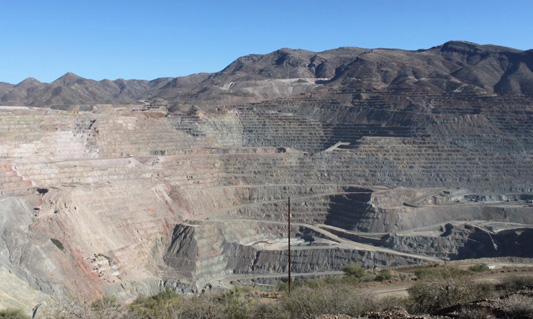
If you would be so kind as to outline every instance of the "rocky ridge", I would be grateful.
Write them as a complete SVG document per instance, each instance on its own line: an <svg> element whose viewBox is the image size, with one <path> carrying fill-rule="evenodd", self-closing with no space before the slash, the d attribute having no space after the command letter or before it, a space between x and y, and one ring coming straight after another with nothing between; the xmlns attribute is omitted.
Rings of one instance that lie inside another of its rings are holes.
<svg viewBox="0 0 533 319"><path fill-rule="evenodd" d="M161 78L150 81L121 79L96 81L83 78L69 72L51 83L42 83L30 77L16 85L0 83L0 104L6 105L53 106L60 107L93 104L127 104L146 99L163 98L177 105L182 103L208 106L241 104L291 96L296 94L319 91L326 88L345 87L368 90L414 90L428 94L438 94L462 92L533 96L533 54L532 50L524 51L491 45L480 45L468 42L452 41L429 49L412 51L385 49L367 49L347 47L319 52L314 52L303 50L281 49L265 55L254 54L239 58L218 73L204 73L175 78Z"/></svg>

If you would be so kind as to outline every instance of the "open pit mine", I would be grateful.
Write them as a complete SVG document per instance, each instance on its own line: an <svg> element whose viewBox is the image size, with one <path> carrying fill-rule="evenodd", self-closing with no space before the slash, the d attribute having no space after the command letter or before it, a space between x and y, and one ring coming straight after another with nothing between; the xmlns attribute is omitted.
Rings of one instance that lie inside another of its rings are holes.
<svg viewBox="0 0 533 319"><path fill-rule="evenodd" d="M108 294L124 300L170 288L186 294L235 285L276 285L288 271L287 234L287 197L292 199L292 270L294 279L340 274L347 263L358 263L367 268L397 266L484 257L533 257L533 52L462 42L449 42L431 49L414 51L344 48L320 52L283 49L269 54L241 57L219 73L143 81L137 80L91 81L70 73L49 84L30 79L15 85L0 82L0 147L0 306L29 309L46 300L75 297L91 300Z"/></svg>

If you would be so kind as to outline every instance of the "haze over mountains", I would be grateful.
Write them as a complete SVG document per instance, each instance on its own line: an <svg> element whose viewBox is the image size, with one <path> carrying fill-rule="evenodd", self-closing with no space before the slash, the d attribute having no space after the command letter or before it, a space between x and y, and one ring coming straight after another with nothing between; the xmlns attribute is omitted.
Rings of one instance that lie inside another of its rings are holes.
<svg viewBox="0 0 533 319"><path fill-rule="evenodd" d="M31 77L17 84L0 83L0 105L23 105L44 107L86 104L129 104L141 99L160 98L198 105L226 104L230 105L261 101L329 88L345 87L368 90L402 90L406 89L435 94L459 92L472 92L505 95L520 95L533 96L533 50L524 51L492 45L481 45L465 42L452 41L426 50L410 51L391 49L365 49L348 47L320 52L314 52L302 50L282 49L263 55L254 54L240 57L220 72L195 74L183 77L169 78L159 78L151 81L118 79L97 81L83 78L69 72L51 83L43 83Z"/></svg>

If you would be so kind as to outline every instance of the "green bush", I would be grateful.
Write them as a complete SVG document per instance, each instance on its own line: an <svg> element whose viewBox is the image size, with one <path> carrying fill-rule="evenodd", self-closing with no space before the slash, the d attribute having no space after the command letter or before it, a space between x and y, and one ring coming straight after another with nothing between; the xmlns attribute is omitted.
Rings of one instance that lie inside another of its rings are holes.
<svg viewBox="0 0 533 319"><path fill-rule="evenodd" d="M29 319L29 317L25 315L24 315L22 311L18 309L7 309L5 310L0 310L0 319Z"/></svg>
<svg viewBox="0 0 533 319"><path fill-rule="evenodd" d="M189 298L184 298L180 309L170 318L193 319L247 319L251 318L254 311L254 304L252 300L245 295L249 292L249 288L242 288L237 287L218 293L210 293Z"/></svg>
<svg viewBox="0 0 533 319"><path fill-rule="evenodd" d="M481 264L472 265L474 266L469 267L469 270L473 272L481 272L488 271L489 269L488 265L484 263L479 263Z"/></svg>
<svg viewBox="0 0 533 319"><path fill-rule="evenodd" d="M390 280L392 279L392 275L389 269L381 269L376 276L374 280L377 281L381 281Z"/></svg>
<svg viewBox="0 0 533 319"><path fill-rule="evenodd" d="M439 279L455 278L465 276L469 274L468 272L454 267L447 267L443 268L423 268L415 270L415 275L417 279L429 279L427 278L435 279Z"/></svg>
<svg viewBox="0 0 533 319"><path fill-rule="evenodd" d="M246 287L234 287L233 289L222 292L218 298L218 302L222 304L224 308L224 312L225 318L236 319L246 319L252 317L253 307L253 300L246 297L246 293L250 292L250 288Z"/></svg>
<svg viewBox="0 0 533 319"><path fill-rule="evenodd" d="M175 292L169 289L168 289L150 297L138 297L130 306L130 311L144 318L151 319L162 319L173 318L183 304L183 300L181 296Z"/></svg>
<svg viewBox="0 0 533 319"><path fill-rule="evenodd" d="M319 288L324 286L325 284L325 279L311 279L307 280L299 280L292 282L292 283L291 287L294 289L300 287L307 287L315 289L319 289Z"/></svg>
<svg viewBox="0 0 533 319"><path fill-rule="evenodd" d="M345 282L345 278L344 278L340 276L330 276L332 277L328 277L324 278L324 283L328 285L336 285Z"/></svg>
<svg viewBox="0 0 533 319"><path fill-rule="evenodd" d="M347 264L343 269L343 271L346 276L358 278L362 278L366 273L364 269L359 265L355 264Z"/></svg>

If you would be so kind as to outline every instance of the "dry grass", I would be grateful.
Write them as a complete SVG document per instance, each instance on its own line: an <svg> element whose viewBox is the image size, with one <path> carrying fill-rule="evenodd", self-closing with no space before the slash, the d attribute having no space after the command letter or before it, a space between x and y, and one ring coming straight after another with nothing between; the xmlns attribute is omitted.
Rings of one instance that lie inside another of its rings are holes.
<svg viewBox="0 0 533 319"><path fill-rule="evenodd" d="M533 318L533 296L527 296L516 294L511 296L505 300L504 306L502 308L505 312L513 318L520 317Z"/></svg>

